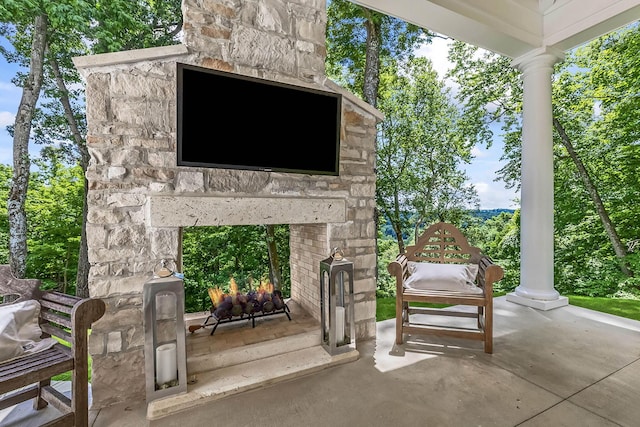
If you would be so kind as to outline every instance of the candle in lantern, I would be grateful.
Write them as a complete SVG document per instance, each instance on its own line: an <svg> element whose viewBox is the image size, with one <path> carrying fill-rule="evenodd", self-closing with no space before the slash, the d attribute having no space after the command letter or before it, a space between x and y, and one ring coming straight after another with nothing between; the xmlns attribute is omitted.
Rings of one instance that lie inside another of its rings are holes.
<svg viewBox="0 0 640 427"><path fill-rule="evenodd" d="M336 325L335 332L336 336L335 337L336 344L342 343L344 339L345 333L345 308L341 306L336 306Z"/></svg>
<svg viewBox="0 0 640 427"><path fill-rule="evenodd" d="M172 381L177 380L177 368L176 347L176 343L168 343L158 346L156 349L156 383L161 386Z"/></svg>

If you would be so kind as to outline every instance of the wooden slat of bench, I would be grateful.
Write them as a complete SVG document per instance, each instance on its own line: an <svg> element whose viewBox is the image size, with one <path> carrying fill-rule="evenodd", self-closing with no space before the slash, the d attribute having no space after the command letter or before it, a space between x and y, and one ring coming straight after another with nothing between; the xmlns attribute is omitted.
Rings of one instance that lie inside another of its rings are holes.
<svg viewBox="0 0 640 427"><path fill-rule="evenodd" d="M38 385L34 384L26 388L21 389L17 392L15 392L0 399L0 410L10 407L25 401L32 398L36 397L38 393Z"/></svg>
<svg viewBox="0 0 640 427"><path fill-rule="evenodd" d="M70 355L68 351L64 351L59 344L57 344L51 348L44 350L40 352L13 359L0 364L0 381L8 376L12 376L28 370L34 366L42 363L48 358L57 359L64 358L68 358Z"/></svg>
<svg viewBox="0 0 640 427"><path fill-rule="evenodd" d="M41 393L43 397L48 403L59 411L64 414L71 412L71 400L66 396L62 393L54 388L54 387L50 385L42 388Z"/></svg>
<svg viewBox="0 0 640 427"><path fill-rule="evenodd" d="M443 261L443 257L439 256L432 256L428 253L417 253L412 256L412 260L416 262L428 262L439 263ZM469 263L470 257L462 258L464 257L455 256L457 257L444 257L447 263L464 264ZM445 251L445 254L449 253L450 254L455 254L452 252ZM455 253L456 255L460 255L459 253ZM433 251L434 253L437 251Z"/></svg>
<svg viewBox="0 0 640 427"><path fill-rule="evenodd" d="M72 325L71 318L63 316L50 311L42 310L40 314L41 318L54 323L70 329Z"/></svg>
<svg viewBox="0 0 640 427"><path fill-rule="evenodd" d="M465 312L457 310L444 309L438 308L414 307L410 306L408 310L410 314L415 314L434 315L443 316L462 317L477 318L478 316L477 311L473 312Z"/></svg>
<svg viewBox="0 0 640 427"><path fill-rule="evenodd" d="M421 326L420 324L412 323L405 323L403 326L403 332L409 334L428 335L432 335L444 337L449 337L462 338L482 341L486 338L484 332L475 330L452 327L453 326L435 325Z"/></svg>
<svg viewBox="0 0 640 427"><path fill-rule="evenodd" d="M480 294L476 295L472 295L449 291L439 291L435 290L426 291L405 289L402 295L402 300L406 302L419 302L436 303L456 305L458 304L467 305L482 306L486 304L486 300L485 296Z"/></svg>
<svg viewBox="0 0 640 427"><path fill-rule="evenodd" d="M61 293L55 291L51 292L44 292L41 297L40 300L56 302L63 305L70 306L74 306L81 299L74 296Z"/></svg>
<svg viewBox="0 0 640 427"><path fill-rule="evenodd" d="M54 347L40 352L19 358L0 365L0 394L34 383L71 370L74 368L74 360L69 350L64 346L57 343Z"/></svg>
<svg viewBox="0 0 640 427"><path fill-rule="evenodd" d="M49 323L44 323L40 325L40 326L43 333L60 338L69 343L73 346L73 337L70 332L64 329L55 326Z"/></svg>
<svg viewBox="0 0 640 427"><path fill-rule="evenodd" d="M41 427L73 427L75 422L75 417L73 413L68 413L58 418L40 426Z"/></svg>
<svg viewBox="0 0 640 427"><path fill-rule="evenodd" d="M40 303L42 308L50 310L53 310L61 312L70 315L72 311L73 307L65 304L60 304L56 302L44 300L41 300Z"/></svg>

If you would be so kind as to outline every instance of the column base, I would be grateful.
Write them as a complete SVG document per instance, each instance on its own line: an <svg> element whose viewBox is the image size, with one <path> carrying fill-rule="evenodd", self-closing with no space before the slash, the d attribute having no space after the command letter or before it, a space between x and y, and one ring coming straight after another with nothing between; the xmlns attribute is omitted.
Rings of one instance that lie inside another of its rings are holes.
<svg viewBox="0 0 640 427"><path fill-rule="evenodd" d="M513 292L506 295L506 299L507 301L541 310L545 311L569 305L569 301L567 297L561 296L554 300L546 300L534 299L525 297L518 295L514 292Z"/></svg>

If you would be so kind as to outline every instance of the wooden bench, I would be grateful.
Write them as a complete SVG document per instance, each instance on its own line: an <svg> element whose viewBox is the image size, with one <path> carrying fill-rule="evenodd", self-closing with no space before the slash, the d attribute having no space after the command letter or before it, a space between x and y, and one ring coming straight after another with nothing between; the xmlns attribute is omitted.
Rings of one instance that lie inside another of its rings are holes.
<svg viewBox="0 0 640 427"><path fill-rule="evenodd" d="M446 336L483 341L485 353L493 353L493 284L503 278L503 269L493 263L489 257L481 253L480 249L469 245L467 240L457 228L450 224L440 222L431 226L420 236L415 245L408 246L405 253L397 256L396 260L388 264L388 270L396 279L396 344L403 344L403 334L430 334L438 336ZM448 264L478 264L478 271L475 284L478 288L471 292L465 290L437 289L437 286L427 289L412 289L405 286L410 276L410 262ZM463 327L414 321L412 314L421 314L473 318L477 319L476 326ZM470 311L454 307L438 308L415 307L416 302L452 305L461 305L478 307Z"/></svg>
<svg viewBox="0 0 640 427"><path fill-rule="evenodd" d="M41 337L57 337L69 343L70 347L57 343L51 348L5 361L0 364L0 395L4 395L0 401L0 410L33 398L35 410L40 410L50 404L62 413L59 417L45 425L50 426L89 426L88 413L89 408L88 395L88 331L93 323L102 317L105 311L105 303L99 299L83 299L53 291L41 291L39 279L16 279L12 274L9 265L0 265L0 294L3 298L12 295L20 297L7 305L31 299L39 301L40 305L39 323L43 333ZM51 386L51 377L68 372L72 372L71 379L72 385L71 399Z"/></svg>

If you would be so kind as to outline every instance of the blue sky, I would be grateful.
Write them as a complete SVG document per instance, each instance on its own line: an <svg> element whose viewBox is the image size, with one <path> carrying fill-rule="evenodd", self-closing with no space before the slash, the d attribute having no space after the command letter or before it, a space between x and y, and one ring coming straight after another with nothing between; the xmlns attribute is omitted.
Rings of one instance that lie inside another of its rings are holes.
<svg viewBox="0 0 640 427"><path fill-rule="evenodd" d="M520 197L515 191L505 188L504 183L495 181L496 173L503 165L500 159L503 149L503 145L498 132L495 131L496 137L491 148L478 147L474 148L475 159L465 168L480 197L480 209L517 208L518 204L513 201ZM14 123L21 96L21 88L14 86L11 80L19 69L16 65L7 63L4 57L0 57L0 163L12 165L12 139L6 130L6 126ZM421 49L420 53L430 58L442 78L448 67L447 57L448 41L436 38L432 44ZM33 154L37 153L39 148L31 146L29 151Z"/></svg>
<svg viewBox="0 0 640 427"><path fill-rule="evenodd" d="M498 126L493 129L494 137L491 148L475 146L472 151L474 158L472 162L464 167L479 196L481 209L493 209L502 208L515 209L519 207L519 193L512 189L506 189L504 183L496 180L496 172L504 166L504 162L500 160L504 147L500 134L500 130ZM434 38L431 44L423 46L417 53L430 59L441 80L451 65L447 59L447 54L450 41L442 38ZM452 90L456 90L454 82L445 82Z"/></svg>
<svg viewBox="0 0 640 427"><path fill-rule="evenodd" d="M0 151L0 163L12 165L13 161L12 156L12 139L6 130L6 126L14 123L21 95L21 88L16 87L11 81L19 68L13 64L9 64L5 61L4 57L0 57Z"/></svg>

